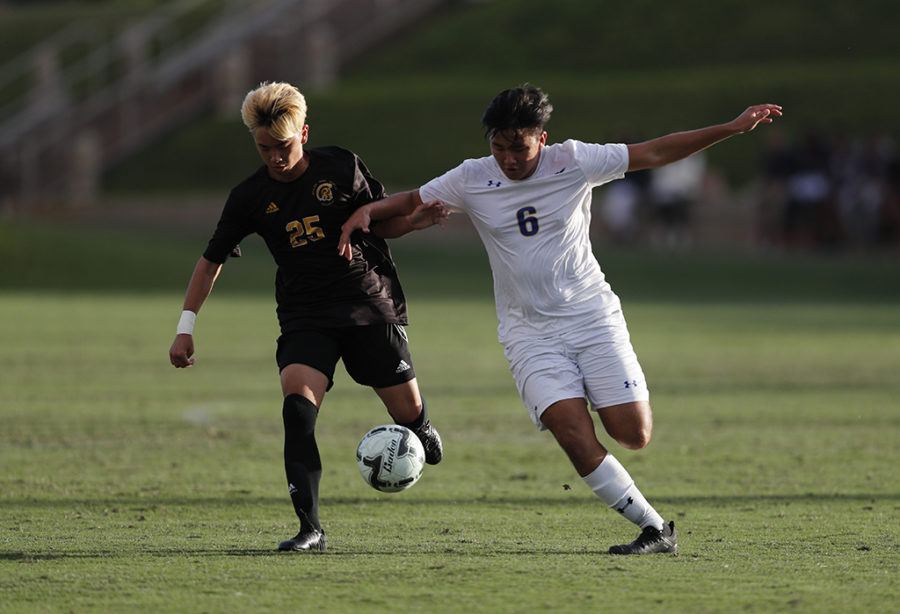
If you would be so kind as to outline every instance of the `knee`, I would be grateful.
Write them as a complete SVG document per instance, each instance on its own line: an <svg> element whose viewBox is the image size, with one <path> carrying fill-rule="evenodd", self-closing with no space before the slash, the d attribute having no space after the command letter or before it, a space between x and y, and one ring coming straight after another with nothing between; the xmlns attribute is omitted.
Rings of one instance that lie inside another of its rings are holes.
<svg viewBox="0 0 900 614"><path fill-rule="evenodd" d="M291 434L295 436L307 436L314 433L318 410L316 406L313 402L299 394L291 394L284 398L283 405L283 419L286 434Z"/></svg>
<svg viewBox="0 0 900 614"><path fill-rule="evenodd" d="M633 450L643 449L650 443L652 436L652 427L649 425L641 425L624 433L619 433L615 435L616 441L625 448Z"/></svg>

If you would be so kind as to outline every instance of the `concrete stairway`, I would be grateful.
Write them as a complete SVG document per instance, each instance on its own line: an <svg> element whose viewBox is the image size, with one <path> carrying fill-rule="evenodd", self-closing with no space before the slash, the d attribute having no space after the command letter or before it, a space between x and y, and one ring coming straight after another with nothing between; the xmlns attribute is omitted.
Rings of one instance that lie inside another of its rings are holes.
<svg viewBox="0 0 900 614"><path fill-rule="evenodd" d="M22 92L20 103L0 114L0 209L13 210L90 203L95 197L102 169L199 114L221 109L234 114L245 92L262 80L288 80L308 91L328 85L352 59L452 0L177 0L119 33L112 42L98 45L79 62L61 69L59 57L66 44L90 31L86 24L76 24L34 51L0 68L0 84L17 80L33 84ZM201 24L185 34L183 25L199 13L204 16Z"/></svg>

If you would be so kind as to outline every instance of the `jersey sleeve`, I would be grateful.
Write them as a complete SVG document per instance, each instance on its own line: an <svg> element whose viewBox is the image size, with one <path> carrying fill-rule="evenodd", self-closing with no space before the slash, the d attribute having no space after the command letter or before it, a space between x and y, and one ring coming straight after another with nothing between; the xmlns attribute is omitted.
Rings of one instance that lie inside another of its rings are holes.
<svg viewBox="0 0 900 614"><path fill-rule="evenodd" d="M628 168L629 160L627 145L621 144L595 144L572 141L574 150L575 160L584 173L590 185L597 186L623 177Z"/></svg>
<svg viewBox="0 0 900 614"><path fill-rule="evenodd" d="M419 188L419 193L423 202L439 201L453 211L464 211L465 207L464 191L466 171L466 162L438 177L431 180Z"/></svg>
<svg viewBox="0 0 900 614"><path fill-rule="evenodd" d="M353 189L354 209L369 203L385 198L387 194L382 183L373 176L361 158L354 156L355 160L355 168L353 184Z"/></svg>
<svg viewBox="0 0 900 614"><path fill-rule="evenodd" d="M214 263L223 264L229 256L237 257L241 256L239 242L253 231L247 212L249 208L244 197L240 196L237 190L233 190L227 200L216 228L202 257Z"/></svg>

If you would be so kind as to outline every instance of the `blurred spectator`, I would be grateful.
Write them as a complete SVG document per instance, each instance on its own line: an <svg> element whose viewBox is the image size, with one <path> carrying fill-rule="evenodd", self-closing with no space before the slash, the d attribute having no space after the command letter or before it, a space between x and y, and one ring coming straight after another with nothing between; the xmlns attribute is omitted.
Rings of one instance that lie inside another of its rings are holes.
<svg viewBox="0 0 900 614"><path fill-rule="evenodd" d="M786 199L784 215L784 237L789 247L810 247L835 244L837 238L838 231L833 198L835 185L830 171L831 163L831 155L824 139L816 133L809 133L794 153L786 186Z"/></svg>
<svg viewBox="0 0 900 614"><path fill-rule="evenodd" d="M766 144L762 162L763 169L762 184L762 192L759 199L757 232L759 241L766 245L780 244L782 240L783 219L787 197L787 183L792 171L793 163L793 154L784 133L776 126L766 133Z"/></svg>
<svg viewBox="0 0 900 614"><path fill-rule="evenodd" d="M809 133L798 143L789 143L781 134L772 131L762 162L764 179L758 211L760 238L763 243L799 248L863 247L878 244L895 244L900 234L900 205L896 179L897 155L894 139L885 135L874 135L864 139L845 135L827 136L817 133ZM776 223L780 216L781 226Z"/></svg>
<svg viewBox="0 0 900 614"><path fill-rule="evenodd" d="M689 244L692 238L690 230L691 214L691 206L701 197L706 173L706 159L704 153L700 152L676 162L653 170L650 183L650 201L653 219L653 239L655 243L670 246L681 246Z"/></svg>
<svg viewBox="0 0 900 614"><path fill-rule="evenodd" d="M611 240L616 243L625 244L634 243L639 237L643 208L647 201L647 193L651 172L647 170L630 172L622 179L606 185L600 193L602 199L599 211L601 221Z"/></svg>
<svg viewBox="0 0 900 614"><path fill-rule="evenodd" d="M900 158L895 153L887 171L885 195L880 214L878 242L885 245L900 246Z"/></svg>
<svg viewBox="0 0 900 614"><path fill-rule="evenodd" d="M835 148L838 155L833 166L834 175L838 180L837 201L841 220L849 243L855 245L863 245L876 243L879 238L883 206L888 195L888 173L894 153L892 140L876 134L861 142L842 142Z"/></svg>

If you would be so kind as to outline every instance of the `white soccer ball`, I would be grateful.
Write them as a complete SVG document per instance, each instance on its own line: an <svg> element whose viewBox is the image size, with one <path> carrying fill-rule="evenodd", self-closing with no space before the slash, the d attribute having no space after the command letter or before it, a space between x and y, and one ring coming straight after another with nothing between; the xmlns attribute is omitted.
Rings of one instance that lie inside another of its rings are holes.
<svg viewBox="0 0 900 614"><path fill-rule="evenodd" d="M375 489L384 492L397 492L407 489L417 482L421 476L425 465L425 454L421 443L416 435L406 427L395 425L381 425L373 428L364 435L358 446L356 455L358 467L364 480Z"/></svg>

